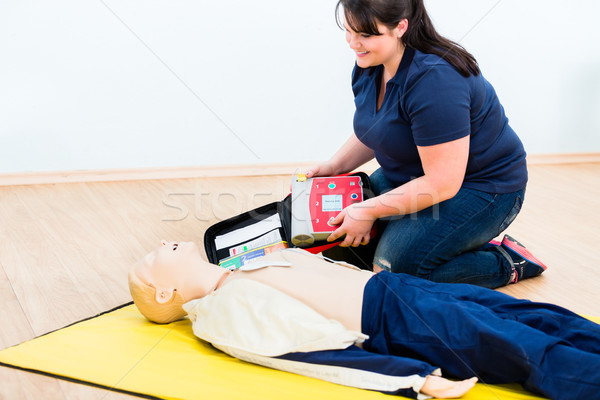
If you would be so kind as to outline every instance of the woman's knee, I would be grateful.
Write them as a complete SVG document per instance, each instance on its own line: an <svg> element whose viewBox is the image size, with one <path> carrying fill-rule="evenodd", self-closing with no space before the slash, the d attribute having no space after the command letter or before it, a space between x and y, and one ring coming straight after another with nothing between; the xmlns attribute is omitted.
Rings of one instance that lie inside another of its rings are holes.
<svg viewBox="0 0 600 400"><path fill-rule="evenodd" d="M430 271L423 269L419 263L409 257L402 257L402 254L395 253L388 255L379 253L375 255L373 262L374 272L378 272L382 270L394 273L404 273L421 277L426 277Z"/></svg>
<svg viewBox="0 0 600 400"><path fill-rule="evenodd" d="M375 195L379 195L383 193L387 192L397 187L397 185L392 182L385 177L380 167L370 175L369 179L374 196Z"/></svg>

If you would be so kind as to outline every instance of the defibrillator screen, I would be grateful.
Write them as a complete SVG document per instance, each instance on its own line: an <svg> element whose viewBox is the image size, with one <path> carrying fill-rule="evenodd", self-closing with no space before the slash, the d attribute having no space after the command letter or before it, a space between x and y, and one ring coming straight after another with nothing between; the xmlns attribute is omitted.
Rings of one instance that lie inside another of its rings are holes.
<svg viewBox="0 0 600 400"><path fill-rule="evenodd" d="M340 195L322 195L322 211L325 212L338 211L342 211L344 207L343 206L343 197L340 193Z"/></svg>

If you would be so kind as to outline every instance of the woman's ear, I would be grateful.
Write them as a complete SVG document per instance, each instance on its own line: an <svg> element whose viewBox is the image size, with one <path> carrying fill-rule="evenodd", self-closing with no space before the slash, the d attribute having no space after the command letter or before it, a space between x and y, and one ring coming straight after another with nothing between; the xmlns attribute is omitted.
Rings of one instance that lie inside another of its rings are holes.
<svg viewBox="0 0 600 400"><path fill-rule="evenodd" d="M174 293L174 289L171 289L157 288L155 297L156 301L160 304L164 304L170 301L173 297Z"/></svg>
<svg viewBox="0 0 600 400"><path fill-rule="evenodd" d="M408 29L408 25L409 23L407 19L402 19L398 24L395 29L395 32L398 39L401 39L407 30Z"/></svg>

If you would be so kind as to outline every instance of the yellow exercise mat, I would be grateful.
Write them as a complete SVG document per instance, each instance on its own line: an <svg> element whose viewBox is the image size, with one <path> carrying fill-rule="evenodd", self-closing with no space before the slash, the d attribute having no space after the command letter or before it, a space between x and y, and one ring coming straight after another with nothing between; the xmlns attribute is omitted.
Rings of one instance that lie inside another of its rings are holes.
<svg viewBox="0 0 600 400"><path fill-rule="evenodd" d="M159 325L148 322L137 310L134 305L127 305L90 319L82 321L13 347L0 351L0 364L30 371L42 373L139 395L168 399L283 399L337 399L344 400L385 398L389 396L376 392L347 387L246 363L230 357L195 337L188 319L165 325ZM538 398L527 393L518 385L488 385L478 384L464 399L525 399Z"/></svg>

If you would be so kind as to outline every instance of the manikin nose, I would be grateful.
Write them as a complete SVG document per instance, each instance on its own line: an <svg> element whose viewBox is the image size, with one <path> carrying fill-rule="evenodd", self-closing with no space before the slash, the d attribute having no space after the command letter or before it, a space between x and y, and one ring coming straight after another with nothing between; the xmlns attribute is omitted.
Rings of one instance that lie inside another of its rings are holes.
<svg viewBox="0 0 600 400"><path fill-rule="evenodd" d="M173 247L173 251L174 250L177 248L179 244L175 242L169 242L165 240L161 240L160 245L161 246L164 248L165 247Z"/></svg>

